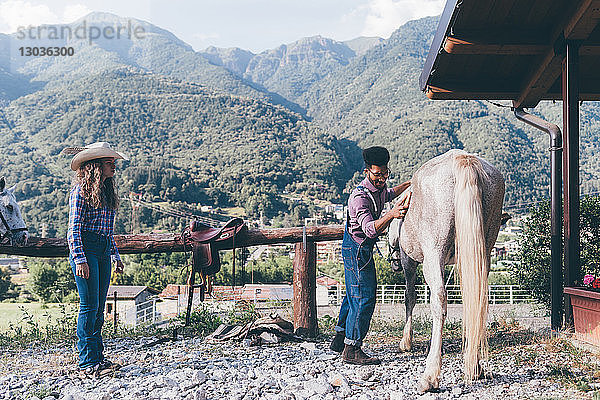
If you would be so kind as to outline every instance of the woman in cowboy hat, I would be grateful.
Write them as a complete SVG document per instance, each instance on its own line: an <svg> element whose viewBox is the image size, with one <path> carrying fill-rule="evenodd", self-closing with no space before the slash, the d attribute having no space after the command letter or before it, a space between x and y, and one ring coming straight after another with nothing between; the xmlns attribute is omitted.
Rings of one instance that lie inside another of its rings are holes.
<svg viewBox="0 0 600 400"><path fill-rule="evenodd" d="M114 179L116 159L128 159L125 155L112 149L107 142L98 142L82 148L67 148L63 152L67 154L75 154L71 162L71 169L76 172L69 200L69 220L67 238L70 252L69 259L75 278L80 298L80 308L77 325L79 360L79 369L84 376L100 376L102 371L107 371L117 366L104 358L101 331L104 320L103 313L111 276L111 259L116 262L115 273L121 273L124 269L113 236L114 220L119 201Z"/></svg>

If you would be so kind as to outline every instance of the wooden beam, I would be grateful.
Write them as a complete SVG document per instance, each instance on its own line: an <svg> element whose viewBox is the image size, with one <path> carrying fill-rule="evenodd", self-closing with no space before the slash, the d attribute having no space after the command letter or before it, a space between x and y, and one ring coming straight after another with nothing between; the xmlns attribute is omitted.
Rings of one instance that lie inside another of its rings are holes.
<svg viewBox="0 0 600 400"><path fill-rule="evenodd" d="M593 11L599 2L598 0L583 0L572 13L567 13L565 24L558 24L554 32L550 37L553 43L557 43L546 53L544 57L530 76L526 79L519 96L513 103L514 108L528 108L536 106L550 88L556 81L560 75L562 70L562 61L564 57L564 46L561 42L560 38L574 39L583 40L588 38L594 23L597 25L596 12Z"/></svg>
<svg viewBox="0 0 600 400"><path fill-rule="evenodd" d="M501 83L485 85L488 87L483 87L474 81L470 82L455 81L453 82L444 82L444 87L428 85L426 92L427 97L434 100L466 99L475 100L509 100L515 97L518 92L515 87L511 92L509 83L501 84Z"/></svg>
<svg viewBox="0 0 600 400"><path fill-rule="evenodd" d="M115 235L115 241L121 254L157 253L168 252L184 252L184 245L180 235L171 233L156 234ZM269 244L296 243L303 241L303 228L285 228L254 230L249 230L236 237L236 248ZM36 257L68 257L68 246L65 239L57 238L43 238L31 237L25 247L0 246L0 254L6 254ZM307 240L313 242L342 240L344 227L340 225L329 225L327 226L306 227ZM185 246L185 251L191 250L189 241ZM232 248L230 243L227 247L218 247L224 250Z"/></svg>
<svg viewBox="0 0 600 400"><path fill-rule="evenodd" d="M565 39L570 40L584 40L588 38L600 21L600 0L585 0L580 8L578 9L573 17L565 27L564 32Z"/></svg>
<svg viewBox="0 0 600 400"><path fill-rule="evenodd" d="M549 45L540 43L536 44L531 43L529 44L516 42L512 43L484 42L480 40L473 40L455 37L447 37L444 43L444 50L448 53L454 55L511 55L532 56L545 54L551 49ZM580 47L579 52L580 56L596 56L600 55L600 44L588 44Z"/></svg>
<svg viewBox="0 0 600 400"><path fill-rule="evenodd" d="M453 37L478 43L509 44L522 44L525 42L532 45L541 45L552 46L552 40L551 33L548 29L530 28L525 28L521 26L494 26L484 29L478 29L458 28L448 37Z"/></svg>
<svg viewBox="0 0 600 400"><path fill-rule="evenodd" d="M498 43L484 42L475 40L463 39L456 37L447 37L444 45L444 49L447 53L455 55L541 55L548 51L549 46L546 44L542 44L506 43Z"/></svg>
<svg viewBox="0 0 600 400"><path fill-rule="evenodd" d="M533 73L527 80L518 97L513 103L514 108L526 108L535 107L543 97L546 92L551 88L561 74L562 62L563 55L555 52L552 48L545 56Z"/></svg>

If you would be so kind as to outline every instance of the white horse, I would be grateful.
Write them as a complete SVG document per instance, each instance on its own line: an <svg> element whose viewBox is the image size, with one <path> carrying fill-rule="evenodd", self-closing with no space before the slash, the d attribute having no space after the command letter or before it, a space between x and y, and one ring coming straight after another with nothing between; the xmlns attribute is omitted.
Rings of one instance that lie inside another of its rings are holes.
<svg viewBox="0 0 600 400"><path fill-rule="evenodd" d="M425 163L412 177L412 195L410 207L403 222L396 220L389 226L389 241L392 251L393 269L403 268L406 279L406 323L400 345L401 350L410 352L412 345L412 313L416 301L415 276L417 263L423 263L423 274L431 293L430 304L433 321L431 342L424 373L419 381L417 389L422 392L438 388L441 370L442 329L446 316L447 301L443 275L444 265L455 263L460 272L463 303L463 343L465 380L469 382L481 376L482 370L479 361L487 357L487 334L486 329L488 304L487 283L491 252L500 228L505 185L502 174L485 160L461 150L451 150Z"/></svg>
<svg viewBox="0 0 600 400"><path fill-rule="evenodd" d="M23 246L26 244L28 237L28 231L22 218L21 213L13 193L14 191L14 187L7 189L5 188L6 184L4 177L0 177L0 245Z"/></svg>

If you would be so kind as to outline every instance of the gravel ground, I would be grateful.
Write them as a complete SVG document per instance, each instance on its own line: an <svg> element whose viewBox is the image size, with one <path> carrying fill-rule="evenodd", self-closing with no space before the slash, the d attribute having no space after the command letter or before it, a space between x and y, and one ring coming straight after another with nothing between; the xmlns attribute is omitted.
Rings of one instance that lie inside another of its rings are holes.
<svg viewBox="0 0 600 400"><path fill-rule="evenodd" d="M599 359L591 353L574 348L564 340L536 340L531 344L530 333L497 334L490 340L491 348L488 370L494 374L492 378L465 385L461 377L460 339L445 340L440 392L420 395L415 391L416 383L423 370L427 343L424 339L416 340L413 353L402 353L397 350L398 339L386 334L370 334L365 349L383 359L382 365L362 367L343 364L337 354L328 350L328 337L313 343L289 343L250 348L239 342L209 343L196 337L146 347L155 338L111 340L107 342L107 356L123 365L122 369L110 376L95 380L80 380L74 371L75 353L71 346L45 350L29 350L17 352L4 352L0 357L0 399L36 399L51 400L57 398L66 400L89 399L97 400L120 399L297 399L589 399L593 399L593 390L578 391L575 383L584 379L594 388L600 377Z"/></svg>

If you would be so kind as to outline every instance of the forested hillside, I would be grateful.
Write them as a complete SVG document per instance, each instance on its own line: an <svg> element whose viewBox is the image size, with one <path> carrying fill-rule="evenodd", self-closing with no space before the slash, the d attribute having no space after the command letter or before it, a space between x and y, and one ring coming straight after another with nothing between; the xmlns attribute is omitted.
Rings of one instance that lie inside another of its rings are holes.
<svg viewBox="0 0 600 400"><path fill-rule="evenodd" d="M260 99L285 106L296 111L301 111L299 107L288 101L278 94L272 93L252 82L248 81L224 68L213 64L171 33L147 22L131 18L122 18L109 13L94 12L79 20L67 25L48 25L42 30L33 29L31 34L27 32L0 36L0 68L15 73L36 83L38 88L44 85L51 86L59 86L66 82L91 76L102 72L115 70L126 66L203 85L226 93ZM101 37L92 41L88 37L76 36L74 32L84 24L88 29L91 25L102 31L107 27L125 27L130 26L144 32L137 35L129 35L124 32L118 40ZM33 47L47 46L58 47L74 47L74 55L65 57L23 57L19 48L28 46ZM0 79L0 93L4 90ZM51 39L53 31L58 38ZM71 32L71 38L64 32Z"/></svg>
<svg viewBox="0 0 600 400"><path fill-rule="evenodd" d="M224 207L239 205L245 208L249 217L257 217L262 210L268 218L291 209L279 195L284 191L301 193L331 200L336 199L349 175L337 156L338 144L335 138L319 130L285 108L256 100L215 93L201 86L154 75L121 70L83 79L72 84L41 91L14 101L3 110L5 123L0 123L0 144L3 150L2 171L11 183L21 182L17 192L31 225L51 221L50 233L63 233L66 215L65 205L71 173L68 167L69 158L58 154L66 146L79 145L104 140L112 143L132 157L120 173L123 191L142 192L149 200L194 203Z"/></svg>
<svg viewBox="0 0 600 400"><path fill-rule="evenodd" d="M200 205L244 207L248 218L284 216L286 223L298 223L310 214L310 197L344 202L344 190L359 178L362 165L360 147L385 144L391 151L392 185L408 178L423 162L451 148L462 148L482 155L496 165L507 177L506 205L535 201L548 196L549 158L547 135L519 123L510 110L482 101L430 101L419 90L417 81L437 25L437 18L425 18L402 25L389 39L365 38L342 42L316 36L257 54L241 49L207 49L199 53L168 31L142 21L129 19L146 31L144 39L100 40L93 44L75 39L53 44L75 47L73 57L21 57L14 51L28 42L13 35L0 35L0 174L7 176L10 185L18 182L17 193L33 235L46 223L49 235L63 235L66 228L66 200L70 183L69 158L59 154L62 148L105 139L132 156L130 161L120 164L121 193L141 192L146 200L167 202L193 209ZM600 108L597 103L583 103L581 119L581 169L582 193L600 190ZM139 229L180 229L182 221L143 209ZM83 20L102 27L130 21L110 14L94 13ZM543 103L534 110L561 126L560 104ZM117 227L118 232L129 231L129 202L124 200Z"/></svg>
<svg viewBox="0 0 600 400"><path fill-rule="evenodd" d="M377 144L387 145L392 151L391 167L397 178L406 179L425 161L452 148L462 148L481 155L496 165L504 174L507 181L507 192L505 204L512 205L548 197L549 167L548 137L542 133L518 121L509 108L500 108L488 102L476 101L431 101L418 89L418 79L439 19L431 17L409 22L397 30L383 45L375 47L311 87L299 102L317 125L334 136L351 140L361 147ZM600 168L598 162L598 148L600 141L598 103L585 103L582 109L581 165L584 192L600 189ZM560 104L543 103L536 110L549 120L561 126Z"/></svg>

